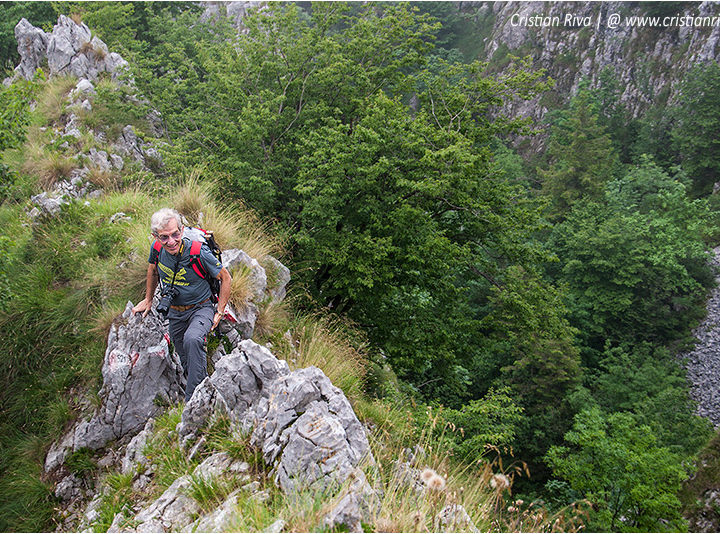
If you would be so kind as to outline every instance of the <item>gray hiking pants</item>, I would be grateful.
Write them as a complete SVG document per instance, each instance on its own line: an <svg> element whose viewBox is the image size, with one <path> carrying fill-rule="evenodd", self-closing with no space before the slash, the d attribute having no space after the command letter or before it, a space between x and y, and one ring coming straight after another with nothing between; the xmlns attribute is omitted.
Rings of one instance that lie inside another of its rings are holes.
<svg viewBox="0 0 720 534"><path fill-rule="evenodd" d="M178 311L171 308L168 313L170 337L180 358L186 379L185 402L189 401L197 385L207 376L206 343L206 337L210 330L215 312L215 306L210 301L182 312Z"/></svg>

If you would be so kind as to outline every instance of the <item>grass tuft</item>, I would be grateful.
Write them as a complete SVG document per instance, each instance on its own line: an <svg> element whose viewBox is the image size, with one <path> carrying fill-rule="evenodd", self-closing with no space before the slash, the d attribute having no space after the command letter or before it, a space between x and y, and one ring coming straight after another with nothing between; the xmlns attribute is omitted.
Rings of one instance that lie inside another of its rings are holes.
<svg viewBox="0 0 720 534"><path fill-rule="evenodd" d="M365 353L365 344L352 339L351 329L338 319L316 315L298 316L292 328L292 341L295 349L290 361L293 368L304 368L312 365L321 369L335 385L341 389L349 399L356 399L361 395L367 361Z"/></svg>
<svg viewBox="0 0 720 534"><path fill-rule="evenodd" d="M73 76L56 76L44 83L43 89L38 96L36 110L45 124L53 125L59 123L65 113L68 102L67 97L69 93L75 86L77 82L77 78Z"/></svg>

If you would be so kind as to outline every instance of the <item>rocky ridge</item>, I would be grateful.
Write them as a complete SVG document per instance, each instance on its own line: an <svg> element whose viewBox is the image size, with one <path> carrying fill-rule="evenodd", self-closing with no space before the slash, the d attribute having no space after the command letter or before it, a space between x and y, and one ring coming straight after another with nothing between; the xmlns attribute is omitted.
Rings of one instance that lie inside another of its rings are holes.
<svg viewBox="0 0 720 534"><path fill-rule="evenodd" d="M373 463L367 436L345 395L316 367L292 371L268 349L251 341L261 302L283 300L290 271L277 260L268 256L261 260L273 269L273 286L269 286L267 273L259 261L239 249L223 251L223 263L232 273L238 269L249 272L250 291L246 302L229 306L219 328L224 340L210 357L215 371L201 383L185 407L175 435L189 457L206 458L192 473L178 477L158 499L139 499L133 508L117 513L109 531L225 531L236 514L239 495L249 493L259 502L269 497L258 481L251 480L249 464L232 458L225 452L207 451L205 429L219 416L231 419L230 435L247 436L270 468L275 485L288 494L308 490L317 492L345 490L325 520L327 529L342 524L357 530L369 496L375 494L359 468L365 462ZM48 450L44 463L45 479L53 481L62 521L57 530L93 530L106 490L102 474L77 472L71 465L75 457L90 455L104 472L113 470L133 477L133 489L140 493L151 484L157 468L144 454L155 431L155 419L182 400L185 381L179 359L172 349L165 320L153 311L145 317L133 313L130 301L111 326L102 367L103 384L94 402L84 402L84 413ZM76 141L91 136L94 140L90 148L72 157L77 163L69 179L54 183L51 189L31 198L30 218L61 217L65 206L81 200L88 204L105 194L87 176L95 171L122 173L134 164L148 170L151 159L160 159L154 144L142 141L131 125L125 126L117 140L108 140L105 131L86 129L81 118L83 112L92 112L96 84L106 75L119 84L127 65L118 54L109 54L105 45L82 24L62 15L50 35L22 20L15 28L22 60L14 76L31 79L40 67L51 77L68 74L78 79L68 98L67 111L52 128L52 139L69 155L85 144ZM210 480L230 477L239 486L213 512L202 515L200 504L187 494L198 478ZM280 519L268 527L272 531L281 531L285 523ZM110 220L119 223L129 218L118 212Z"/></svg>
<svg viewBox="0 0 720 534"><path fill-rule="evenodd" d="M18 78L32 79L41 68L49 78L67 75L77 78L76 86L69 92L66 112L59 123L52 127L52 138L74 163L68 178L54 183L52 188L31 198L32 208L28 212L32 218L58 215L62 207L77 199L83 199L88 202L102 195L102 188L92 181L93 175L108 176L126 171L134 165L146 171L163 166L157 142L145 142L132 125L125 125L116 139L107 139L108 133L101 128L91 129L84 125L82 116L92 113L97 85L104 76L133 88L133 82L128 74L127 63L118 53L109 53L105 44L91 32L85 24L79 24L62 14L50 34L22 19L14 28L21 59L13 77L5 80L7 84ZM157 138L163 134L158 113L153 111L146 117L149 133Z"/></svg>

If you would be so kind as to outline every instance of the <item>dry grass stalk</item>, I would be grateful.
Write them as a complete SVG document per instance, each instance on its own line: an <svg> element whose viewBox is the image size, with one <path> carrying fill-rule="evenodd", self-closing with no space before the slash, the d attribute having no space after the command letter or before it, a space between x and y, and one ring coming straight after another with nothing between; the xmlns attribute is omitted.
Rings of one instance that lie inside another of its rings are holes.
<svg viewBox="0 0 720 534"><path fill-rule="evenodd" d="M319 368L351 399L360 395L364 378L367 359L363 351L364 347L355 348L348 331L349 327L336 319L324 318L320 316L306 316L298 319L293 329L293 339L297 349L294 365L295 368L303 368L313 365Z"/></svg>

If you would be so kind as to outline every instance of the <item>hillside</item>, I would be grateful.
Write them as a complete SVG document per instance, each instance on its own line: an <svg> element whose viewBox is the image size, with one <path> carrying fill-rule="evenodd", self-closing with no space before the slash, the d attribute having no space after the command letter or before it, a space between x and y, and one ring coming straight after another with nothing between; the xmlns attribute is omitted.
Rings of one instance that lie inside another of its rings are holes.
<svg viewBox="0 0 720 534"><path fill-rule="evenodd" d="M720 203L713 189L720 166L713 142L720 130L716 28L630 30L601 24L611 16L674 16L656 4L495 3L382 4L71 2L8 6L2 21L12 18L18 53L2 91L0 213L0 353L8 370L0 385L0 530L13 531L522 531L704 531L716 528L716 401L704 385L713 381L716 275L712 255L720 235ZM187 224L213 230L232 278L230 308L208 343L209 374L186 404L182 399L184 376L162 316L131 314L144 292L150 215L161 206L175 206ZM672 9L712 16L716 5L674 4ZM508 20L549 20L532 28ZM573 27L552 26L570 13Z"/></svg>

